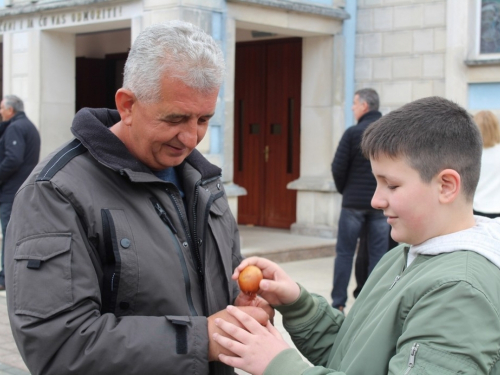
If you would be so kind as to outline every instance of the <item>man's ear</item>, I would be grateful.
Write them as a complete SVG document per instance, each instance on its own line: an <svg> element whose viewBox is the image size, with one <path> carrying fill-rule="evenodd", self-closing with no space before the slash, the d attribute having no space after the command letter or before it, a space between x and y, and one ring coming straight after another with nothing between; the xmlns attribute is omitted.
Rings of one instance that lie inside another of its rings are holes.
<svg viewBox="0 0 500 375"><path fill-rule="evenodd" d="M115 94L115 98L116 106L121 118L122 123L130 127L132 120L132 113L134 104L137 100L133 92L129 90L124 88L120 88Z"/></svg>
<svg viewBox="0 0 500 375"><path fill-rule="evenodd" d="M460 174L456 171L452 169L445 169L439 173L437 177L437 181L439 185L440 190L439 199L441 203L450 203L456 200L459 195L461 191L461 178Z"/></svg>

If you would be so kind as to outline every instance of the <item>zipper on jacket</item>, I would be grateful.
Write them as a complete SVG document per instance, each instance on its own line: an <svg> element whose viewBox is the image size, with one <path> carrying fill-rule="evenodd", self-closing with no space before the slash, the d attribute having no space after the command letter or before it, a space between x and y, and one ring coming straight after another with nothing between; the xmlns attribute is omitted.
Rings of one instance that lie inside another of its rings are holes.
<svg viewBox="0 0 500 375"><path fill-rule="evenodd" d="M202 293L203 307L204 311L204 315L207 315L207 305L205 292L204 279L204 275L201 263L201 257L197 245L193 239L191 233L189 229L188 218L183 216L180 207L179 203L174 194L167 188L166 191L170 197L175 207L183 225L184 230L189 243L190 248L194 258L200 284L200 288ZM198 187L200 183L199 181L195 187L195 195L193 205L193 210L195 214L198 194ZM196 225L196 213L193 218L193 221Z"/></svg>
<svg viewBox="0 0 500 375"><path fill-rule="evenodd" d="M200 252L199 245L197 229L197 216L196 209L198 201L199 193L199 186L201 185L201 181L198 181L195 186L195 191L194 195L192 211L193 219L193 243L195 248L195 252L197 263L197 268L200 279L201 285L204 285L204 274L203 265Z"/></svg>
<svg viewBox="0 0 500 375"><path fill-rule="evenodd" d="M181 265L182 272L184 280L186 296L188 304L190 311L193 316L197 316L198 314L195 308L192 300L191 291L190 280L187 265L181 248L178 240L176 237L177 231L170 220L165 210L161 205L160 202L153 197L151 197L150 200L157 213L160 218L169 229L172 236L173 241L176 247L176 251L178 255Z"/></svg>
<svg viewBox="0 0 500 375"><path fill-rule="evenodd" d="M391 290L399 280L402 277L399 275L398 274L389 288L389 290Z"/></svg>
<svg viewBox="0 0 500 375"><path fill-rule="evenodd" d="M388 290L391 290L401 278L406 270L407 270L406 264L407 262L407 254L406 252L404 259L404 263L402 268L400 272L395 278ZM405 248L405 251L409 250L409 248Z"/></svg>
<svg viewBox="0 0 500 375"><path fill-rule="evenodd" d="M410 351L410 354L408 363L408 367L404 375L407 375L415 365L415 359L419 346L419 344L418 343L414 343Z"/></svg>

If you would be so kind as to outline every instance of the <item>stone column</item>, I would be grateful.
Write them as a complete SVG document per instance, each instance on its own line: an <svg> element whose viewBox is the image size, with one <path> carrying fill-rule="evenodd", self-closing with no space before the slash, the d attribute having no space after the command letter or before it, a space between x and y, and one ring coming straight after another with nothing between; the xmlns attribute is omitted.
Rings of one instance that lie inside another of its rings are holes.
<svg viewBox="0 0 500 375"><path fill-rule="evenodd" d="M301 163L299 179L288 184L288 188L298 190L297 205L297 221L291 227L292 233L332 238L336 237L340 198L336 192L331 174L331 164L336 144L344 129L343 120L343 106L344 102L343 91L342 69L343 45L340 36L316 36L303 39L302 93L301 122Z"/></svg>
<svg viewBox="0 0 500 375"><path fill-rule="evenodd" d="M467 74L467 66L463 63L467 58L467 50L469 39L469 33L473 30L470 24L470 14L474 14L469 9L467 0L447 0L447 10L446 19L447 29L445 71L445 97L454 101L465 107L467 106L468 85Z"/></svg>
<svg viewBox="0 0 500 375"><path fill-rule="evenodd" d="M75 110L75 34L35 30L27 31L4 34L4 94L15 94L22 98L25 104L25 110L27 115L39 129L42 141L41 157L42 158L64 142L72 138L70 129Z"/></svg>
<svg viewBox="0 0 500 375"><path fill-rule="evenodd" d="M70 129L75 112L75 34L46 31L39 31L40 35L40 96L38 101L40 110L40 130L42 141L42 156L51 152L65 142L73 138Z"/></svg>

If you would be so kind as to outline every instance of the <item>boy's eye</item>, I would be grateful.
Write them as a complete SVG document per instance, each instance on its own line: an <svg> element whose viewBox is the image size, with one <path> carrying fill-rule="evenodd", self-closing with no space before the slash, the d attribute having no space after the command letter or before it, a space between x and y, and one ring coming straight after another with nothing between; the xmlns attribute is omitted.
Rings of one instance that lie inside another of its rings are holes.
<svg viewBox="0 0 500 375"><path fill-rule="evenodd" d="M399 186L391 185L386 186L389 188L387 189L394 190Z"/></svg>

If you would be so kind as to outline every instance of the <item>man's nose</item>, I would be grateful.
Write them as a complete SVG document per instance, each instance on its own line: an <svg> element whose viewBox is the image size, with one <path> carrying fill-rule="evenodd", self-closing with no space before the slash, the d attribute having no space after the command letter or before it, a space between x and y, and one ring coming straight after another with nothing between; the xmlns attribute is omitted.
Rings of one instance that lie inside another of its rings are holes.
<svg viewBox="0 0 500 375"><path fill-rule="evenodd" d="M178 137L178 138L183 144L185 146L189 148L194 148L197 146L198 142L198 132L197 125L196 121L188 121L184 126Z"/></svg>

